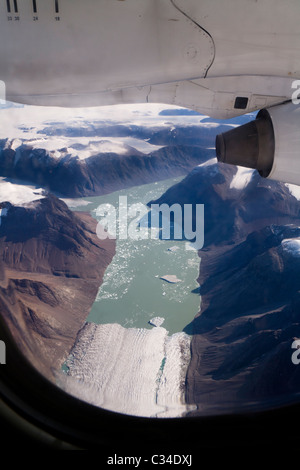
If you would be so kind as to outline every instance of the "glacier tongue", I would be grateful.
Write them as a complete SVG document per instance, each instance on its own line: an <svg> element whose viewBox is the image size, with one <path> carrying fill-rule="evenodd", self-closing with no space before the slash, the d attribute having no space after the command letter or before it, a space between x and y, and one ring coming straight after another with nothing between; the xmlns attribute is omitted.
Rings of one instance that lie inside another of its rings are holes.
<svg viewBox="0 0 300 470"><path fill-rule="evenodd" d="M125 328L118 324L102 324L86 323L80 333L67 361L68 373L61 376L59 385L67 392L97 406L121 413L149 417L173 417L180 416L186 412L188 408L184 401L184 386L186 371L190 358L190 337L184 333L177 333L170 336L165 328L155 327L151 329L141 328Z"/></svg>

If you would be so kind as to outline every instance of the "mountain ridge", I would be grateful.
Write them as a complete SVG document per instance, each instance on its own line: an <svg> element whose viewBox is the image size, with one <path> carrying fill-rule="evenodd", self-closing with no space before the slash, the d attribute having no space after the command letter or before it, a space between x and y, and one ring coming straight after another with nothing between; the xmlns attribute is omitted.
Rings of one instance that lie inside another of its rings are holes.
<svg viewBox="0 0 300 470"><path fill-rule="evenodd" d="M300 287L297 274L300 268L300 251L297 247L300 242L300 219L299 202L291 193L287 186L278 182L263 179L254 171L250 174L240 168L228 166L211 161L196 168L185 178L159 198L155 203L203 203L205 210L205 240L203 249L198 251L201 259L198 282L200 286L201 306L194 320L183 330L192 335L191 348L191 359L186 378L186 403L197 404L199 410L189 413L193 415L234 412L243 409L267 407L296 400L300 389L300 369L291 362L293 338L300 336Z"/></svg>
<svg viewBox="0 0 300 470"><path fill-rule="evenodd" d="M115 241L108 239L101 242L96 235L96 221L87 213L81 212L75 213L70 211L64 202L52 195L47 195L42 199L31 203L29 207L18 207L8 203L1 203L1 208L6 208L6 215L1 217L0 236L0 308L18 346L30 362L44 375L51 380L55 380L55 371L61 367L75 341L77 333L83 325L96 296L106 268L115 253Z"/></svg>

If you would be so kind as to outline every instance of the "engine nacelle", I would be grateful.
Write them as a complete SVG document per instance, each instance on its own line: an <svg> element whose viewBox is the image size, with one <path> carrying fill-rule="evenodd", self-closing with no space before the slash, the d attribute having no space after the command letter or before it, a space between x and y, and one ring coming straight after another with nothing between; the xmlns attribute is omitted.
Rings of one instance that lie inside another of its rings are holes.
<svg viewBox="0 0 300 470"><path fill-rule="evenodd" d="M218 161L231 164L257 169L261 176L266 177L283 182L300 185L300 105L293 104L291 101L283 104L261 110L257 115L255 120L224 133L216 136L216 152Z"/></svg>

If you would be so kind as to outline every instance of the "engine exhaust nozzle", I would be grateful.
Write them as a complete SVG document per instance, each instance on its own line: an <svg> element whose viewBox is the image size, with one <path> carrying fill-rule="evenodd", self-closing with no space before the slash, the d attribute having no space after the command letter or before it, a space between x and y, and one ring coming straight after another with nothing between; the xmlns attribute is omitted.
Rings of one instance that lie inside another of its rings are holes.
<svg viewBox="0 0 300 470"><path fill-rule="evenodd" d="M273 125L268 111L264 109L259 112L255 120L216 136L216 154L219 162L242 166L249 168L257 169L261 176L266 177L270 174L273 164L275 149L275 142Z"/></svg>

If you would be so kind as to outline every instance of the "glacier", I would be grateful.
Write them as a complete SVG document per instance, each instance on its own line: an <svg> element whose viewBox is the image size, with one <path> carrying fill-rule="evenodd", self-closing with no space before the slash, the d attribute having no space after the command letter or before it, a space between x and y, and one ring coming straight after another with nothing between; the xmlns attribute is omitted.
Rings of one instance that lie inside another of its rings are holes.
<svg viewBox="0 0 300 470"><path fill-rule="evenodd" d="M66 392L92 404L116 412L145 417L179 417L185 414L191 407L185 404L184 390L186 372L190 359L190 336L183 332L170 335L165 328L158 326L151 329L141 328L126 328L116 323L108 324L96 324L91 322L85 324L79 334L72 350L66 362L67 372L62 372L59 379L60 385Z"/></svg>

